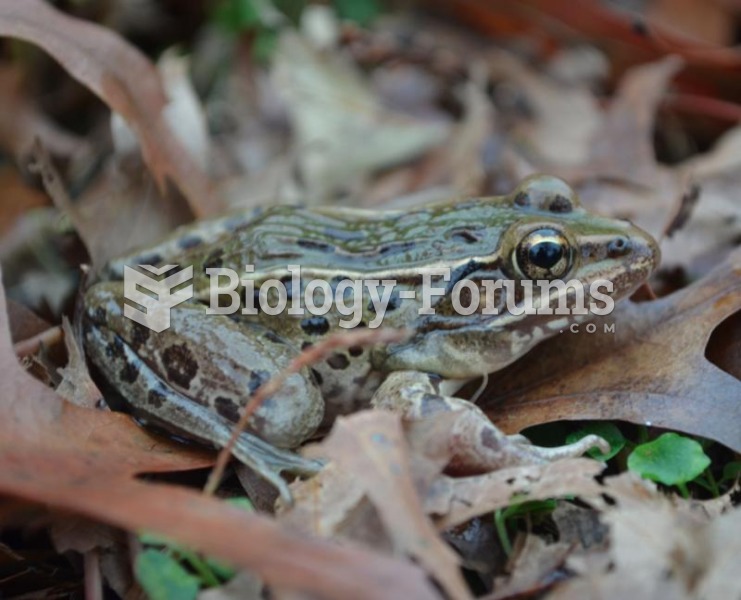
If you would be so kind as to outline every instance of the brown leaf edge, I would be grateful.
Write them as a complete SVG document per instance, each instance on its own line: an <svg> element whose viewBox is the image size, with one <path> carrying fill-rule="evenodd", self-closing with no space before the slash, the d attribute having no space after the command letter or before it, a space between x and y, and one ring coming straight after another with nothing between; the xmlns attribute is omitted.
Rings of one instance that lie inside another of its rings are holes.
<svg viewBox="0 0 741 600"><path fill-rule="evenodd" d="M20 39L38 46L52 56L72 76L88 88L112 109L122 115L137 136L141 144L143 157L154 176L161 191L165 190L168 177L183 192L196 216L201 217L214 211L210 180L181 144L164 118L164 109L168 101L159 74L149 60L137 49L115 33L101 26L65 15L42 0L0 0L0 35Z"/></svg>

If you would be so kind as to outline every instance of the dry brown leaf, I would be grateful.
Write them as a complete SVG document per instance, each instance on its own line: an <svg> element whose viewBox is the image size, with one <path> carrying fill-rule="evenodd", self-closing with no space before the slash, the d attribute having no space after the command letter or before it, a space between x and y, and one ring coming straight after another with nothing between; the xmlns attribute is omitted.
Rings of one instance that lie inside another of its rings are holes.
<svg viewBox="0 0 741 600"><path fill-rule="evenodd" d="M353 478L377 510L386 532L397 551L409 554L434 576L452 598L469 598L469 593L459 571L458 560L450 548L439 538L433 525L426 515L416 489L410 467L410 461L399 415L383 411L364 411L345 418L338 418L328 437L311 451L312 455L326 457L337 463L337 468Z"/></svg>
<svg viewBox="0 0 741 600"><path fill-rule="evenodd" d="M553 572L563 564L570 550L570 545L562 542L548 544L538 536L527 534L525 542L514 557L508 570L510 574L506 577L499 577L495 579L495 592L486 596L481 600L503 600L507 598L532 596L552 585L554 581Z"/></svg>
<svg viewBox="0 0 741 600"><path fill-rule="evenodd" d="M14 357L8 334L4 297L0 294L0 400L4 417L0 424L0 493L63 511L68 511L133 531L148 529L260 575L269 585L303 590L329 598L384 598L390 588L400 595L432 599L437 596L419 569L403 561L387 558L350 546L343 547L289 533L271 521L181 487L146 482L133 478L139 473L195 468L209 464L209 456L150 436L126 415L80 408L63 401L54 392L24 373Z"/></svg>
<svg viewBox="0 0 741 600"><path fill-rule="evenodd" d="M693 503L660 494L653 484L640 480L634 473L625 474L607 479L604 491L613 500L609 504L598 498L587 499L601 509L603 519L610 528L609 562L605 562L601 569L585 571L570 559L568 565L581 575L560 586L552 597L561 598L578 597L588 590L590 595L608 599L632 596L644 598L731 598L740 596L741 584L737 575L737 560L741 535L741 511L735 508L711 520L705 511L697 510Z"/></svg>
<svg viewBox="0 0 741 600"><path fill-rule="evenodd" d="M563 419L589 419L622 420L681 431L715 440L735 450L741 449L741 382L705 359L705 347L714 328L741 307L741 250L736 250L717 268L695 284L663 299L639 304L628 302L619 304L611 316L594 321L599 331L590 335L583 324L578 334L566 330L559 336L546 342L508 369L506 376L494 375L489 384L488 415L506 432L516 432L532 425ZM603 323L615 325L615 333L601 333Z"/></svg>
<svg viewBox="0 0 741 600"><path fill-rule="evenodd" d="M61 397L75 405L87 408L94 408L102 398L102 394L92 379L89 372L83 351L78 344L69 321L64 317L62 326L68 358L68 364L59 370L62 380L57 387L56 391Z"/></svg>
<svg viewBox="0 0 741 600"><path fill-rule="evenodd" d="M602 471L603 465L596 461L588 459L566 459L544 465L534 466L512 467L479 476L462 478L440 477L429 490L425 499L425 512L439 516L435 524L442 530L461 524L473 517L526 500L539 500L568 495L590 496L598 494L603 490L594 478Z"/></svg>
<svg viewBox="0 0 741 600"><path fill-rule="evenodd" d="M141 144L143 156L163 193L169 178L183 192L195 214L201 216L214 213L220 208L213 203L210 180L183 147L164 118L167 99L160 79L154 67L141 52L113 32L101 26L65 15L41 0L0 0L0 35L21 39L41 47L63 66L66 70L124 118L135 132Z"/></svg>
<svg viewBox="0 0 741 600"><path fill-rule="evenodd" d="M596 174L618 180L625 180L650 188L656 184L658 175L652 136L655 113L670 81L683 65L678 57L669 56L657 62L635 67L626 73L598 131L594 135L589 158L590 168Z"/></svg>
<svg viewBox="0 0 741 600"><path fill-rule="evenodd" d="M23 89L21 71L15 66L0 63L0 147L19 158L25 155L36 138L40 138L53 154L67 157L83 150L86 143L80 138L62 129L44 114L40 110L33 99Z"/></svg>

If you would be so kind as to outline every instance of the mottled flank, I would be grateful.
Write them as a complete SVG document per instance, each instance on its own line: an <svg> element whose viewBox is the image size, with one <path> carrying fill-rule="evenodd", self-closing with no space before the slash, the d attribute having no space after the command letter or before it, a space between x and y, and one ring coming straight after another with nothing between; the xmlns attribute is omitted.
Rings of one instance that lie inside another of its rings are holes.
<svg viewBox="0 0 741 600"><path fill-rule="evenodd" d="M301 327L304 332L310 335L325 335L329 330L329 323L326 318L318 316L314 316L312 317L306 318L301 321Z"/></svg>
<svg viewBox="0 0 741 600"><path fill-rule="evenodd" d="M235 401L226 397L220 396L215 399L215 407L217 412L222 416L230 421L235 422L239 421L239 407Z"/></svg>
<svg viewBox="0 0 741 600"><path fill-rule="evenodd" d="M133 384L137 379L139 375L139 370L137 366L131 363L126 363L121 370L119 374L120 379L126 383Z"/></svg>
<svg viewBox="0 0 741 600"><path fill-rule="evenodd" d="M165 395L155 389L151 389L148 393L147 398L148 404L156 408L161 408L167 399Z"/></svg>
<svg viewBox="0 0 741 600"><path fill-rule="evenodd" d="M250 373L250 377L248 385L248 390L250 395L254 394L257 389L266 382L270 379L270 373L266 371L262 370L255 370Z"/></svg>
<svg viewBox="0 0 741 600"><path fill-rule="evenodd" d="M349 365L349 360L347 356L341 353L335 353L329 357L326 362L332 369L341 370L346 369Z"/></svg>
<svg viewBox="0 0 741 600"><path fill-rule="evenodd" d="M162 352L162 361L167 372L168 380L173 382L176 385L187 390L191 382L198 372L198 365L186 343L171 345Z"/></svg>

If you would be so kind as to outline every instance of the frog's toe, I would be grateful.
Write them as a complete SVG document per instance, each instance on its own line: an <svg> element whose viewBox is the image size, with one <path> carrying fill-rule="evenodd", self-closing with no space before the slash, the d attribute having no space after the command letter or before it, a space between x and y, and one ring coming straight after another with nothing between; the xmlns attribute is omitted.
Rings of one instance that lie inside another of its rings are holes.
<svg viewBox="0 0 741 600"><path fill-rule="evenodd" d="M596 435L588 435L573 443L556 447L543 447L531 445L528 441L525 445L528 453L545 461L549 462L565 458L571 458L581 456L591 449L595 448L599 449L602 453L609 453L611 447L609 443L601 437Z"/></svg>
<svg viewBox="0 0 741 600"><path fill-rule="evenodd" d="M248 433L243 433L238 440L232 453L239 461L250 467L259 475L274 485L279 492L282 500L288 505L292 504L292 496L286 482L281 475L285 472L307 477L314 475L320 471L324 465L323 461L301 457L293 452L275 447L259 438Z"/></svg>

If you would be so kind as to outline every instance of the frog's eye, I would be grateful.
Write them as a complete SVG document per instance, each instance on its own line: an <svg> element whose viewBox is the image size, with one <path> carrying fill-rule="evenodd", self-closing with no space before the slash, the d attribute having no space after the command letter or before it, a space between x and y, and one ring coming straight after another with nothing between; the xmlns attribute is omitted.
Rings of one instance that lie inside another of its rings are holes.
<svg viewBox="0 0 741 600"><path fill-rule="evenodd" d="M540 279L555 279L563 276L571 266L571 258L572 254L570 245L567 239L555 229L543 228L531 232L520 242L515 251L515 257L516 264L520 271L526 278L535 280Z"/></svg>

